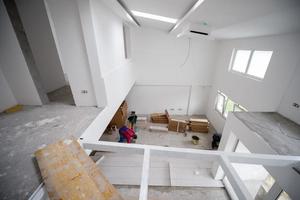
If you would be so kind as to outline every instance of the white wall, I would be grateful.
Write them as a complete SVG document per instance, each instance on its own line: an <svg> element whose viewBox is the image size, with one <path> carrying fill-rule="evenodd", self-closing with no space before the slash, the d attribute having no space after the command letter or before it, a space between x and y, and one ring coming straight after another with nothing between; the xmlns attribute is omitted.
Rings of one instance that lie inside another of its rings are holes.
<svg viewBox="0 0 300 200"><path fill-rule="evenodd" d="M45 0L46 7L48 14L50 23L56 38L57 40L57 47L59 50L63 67L67 74L70 85L76 106L95 106L96 102L93 85L92 84L91 75L87 55L86 48L83 37L82 29L77 2L76 0ZM87 90L89 93L82 93L82 90Z"/></svg>
<svg viewBox="0 0 300 200"><path fill-rule="evenodd" d="M36 65L40 75L41 80L46 92L50 92L63 86L66 84L63 72L57 50L55 44L44 3L45 2L38 0L17 0L16 2L21 19L35 60Z"/></svg>
<svg viewBox="0 0 300 200"><path fill-rule="evenodd" d="M217 130L221 132L223 128L225 121L214 109L214 107L217 90L224 92L229 98L245 107L250 111L276 111L279 105L297 64L300 50L299 38L299 34L288 34L275 36L254 38L222 41L218 50L216 70L212 89L210 95L207 113L208 117ZM271 50L274 52L264 79L261 81L254 80L228 71L231 56L233 48L265 50Z"/></svg>
<svg viewBox="0 0 300 200"><path fill-rule="evenodd" d="M6 80L0 68L0 92L1 96L0 101L0 112L1 112L6 109L16 105L17 103L17 102Z"/></svg>
<svg viewBox="0 0 300 200"><path fill-rule="evenodd" d="M168 108L173 108L176 110L169 110L171 114L205 114L205 108L208 96L208 91L211 85L212 78L212 74L214 70L214 54L217 42L208 40L198 39L191 39L190 44L190 53L189 50L189 38L179 38L162 31L146 28L133 28L131 31L132 62L137 73L137 83L131 91L128 97L129 108L135 110L139 113L147 114L153 112L162 112ZM192 86L191 95L189 99L189 91ZM143 97L143 101L140 101L139 97Z"/></svg>
<svg viewBox="0 0 300 200"><path fill-rule="evenodd" d="M28 105L41 105L42 103L36 88L33 81L24 57L22 51L20 47L13 28L4 5L2 0L0 2L0 53L1 69L6 79L8 84L16 99L19 104Z"/></svg>
<svg viewBox="0 0 300 200"><path fill-rule="evenodd" d="M104 109L94 121L82 135L81 137L87 140L92 139L99 139L120 105L127 95L135 81L134 73L130 61L125 59L124 50L123 25L122 20L111 11L102 1L96 0L90 0L90 7L92 18L91 18L95 34L94 41L97 46L96 48L99 60L100 74L98 78L104 80L105 92L107 99L106 105ZM93 38L90 34L90 37L84 37L89 43ZM89 24L87 17L82 23ZM94 48L92 45L87 45L87 48ZM82 2L78 5L84 6ZM86 50L90 53L90 49Z"/></svg>
<svg viewBox="0 0 300 200"><path fill-rule="evenodd" d="M300 62L298 62L296 69L293 75L293 77L288 86L285 93L284 94L282 100L278 109L278 112L288 118L299 124L300 124L300 108L297 108L293 106L293 103L298 103L296 104L300 105L300 88L299 90L300 84Z"/></svg>

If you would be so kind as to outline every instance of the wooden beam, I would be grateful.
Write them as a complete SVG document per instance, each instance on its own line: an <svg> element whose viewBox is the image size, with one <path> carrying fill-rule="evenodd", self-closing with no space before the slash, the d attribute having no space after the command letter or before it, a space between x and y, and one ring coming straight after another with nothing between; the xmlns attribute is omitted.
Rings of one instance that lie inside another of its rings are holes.
<svg viewBox="0 0 300 200"><path fill-rule="evenodd" d="M144 151L143 165L142 172L140 188L140 191L139 200L147 200L148 198L148 183L149 177L150 159L150 149L146 148Z"/></svg>
<svg viewBox="0 0 300 200"><path fill-rule="evenodd" d="M198 0L183 16L182 18L177 21L177 22L172 28L169 32L170 33L174 32L191 14L205 1L203 0Z"/></svg>

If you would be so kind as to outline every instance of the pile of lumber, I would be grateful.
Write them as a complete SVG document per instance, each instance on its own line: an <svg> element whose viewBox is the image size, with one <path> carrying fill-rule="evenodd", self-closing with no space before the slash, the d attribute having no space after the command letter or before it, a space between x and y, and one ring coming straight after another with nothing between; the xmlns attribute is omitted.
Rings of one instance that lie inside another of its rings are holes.
<svg viewBox="0 0 300 200"><path fill-rule="evenodd" d="M190 131L195 132L208 133L209 129L209 121L206 119L198 119L192 118L188 121L190 121L189 125Z"/></svg>
<svg viewBox="0 0 300 200"><path fill-rule="evenodd" d="M91 158L86 154L77 141L73 138L57 142L35 152L36 158L50 199L53 200L61 199L100 200L123 200L123 199L118 192L115 187L111 184Z"/></svg>
<svg viewBox="0 0 300 200"><path fill-rule="evenodd" d="M166 109L165 112L166 113L155 113L151 114L150 119L151 117L151 122L156 123L168 124L169 122L169 115Z"/></svg>
<svg viewBox="0 0 300 200"><path fill-rule="evenodd" d="M188 124L185 120L171 119L169 120L168 129L169 131L173 131L183 133L187 132L186 131L186 129Z"/></svg>

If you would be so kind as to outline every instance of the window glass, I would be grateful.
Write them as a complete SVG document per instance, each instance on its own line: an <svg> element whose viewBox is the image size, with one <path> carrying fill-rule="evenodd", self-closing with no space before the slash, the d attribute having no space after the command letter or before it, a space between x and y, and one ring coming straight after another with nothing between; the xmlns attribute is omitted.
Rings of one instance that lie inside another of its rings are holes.
<svg viewBox="0 0 300 200"><path fill-rule="evenodd" d="M221 115L223 113L223 109L225 100L225 96L220 93L218 93L217 98L216 108L219 113L220 111Z"/></svg>
<svg viewBox="0 0 300 200"><path fill-rule="evenodd" d="M243 73L245 73L247 68L248 63L251 52L250 50L237 50L235 56L232 68L232 70Z"/></svg>
<svg viewBox="0 0 300 200"><path fill-rule="evenodd" d="M224 113L224 117L227 118L229 112L233 112L235 104L234 102L229 99L227 99L227 100Z"/></svg>
<svg viewBox="0 0 300 200"><path fill-rule="evenodd" d="M258 77L259 78L264 78L266 72L271 58L273 52L271 51L254 51L253 55L252 56L250 64L248 69L247 74Z"/></svg>

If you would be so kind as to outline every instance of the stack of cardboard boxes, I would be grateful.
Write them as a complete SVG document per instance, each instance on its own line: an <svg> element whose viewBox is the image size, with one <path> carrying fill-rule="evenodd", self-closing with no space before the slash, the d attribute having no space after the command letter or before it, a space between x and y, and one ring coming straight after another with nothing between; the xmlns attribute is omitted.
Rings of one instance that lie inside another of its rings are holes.
<svg viewBox="0 0 300 200"><path fill-rule="evenodd" d="M190 121L189 127L192 132L195 132L208 133L209 129L209 121L206 119L199 119L191 118Z"/></svg>
<svg viewBox="0 0 300 200"><path fill-rule="evenodd" d="M109 124L109 127L117 126L117 128L120 128L126 124L127 117L127 113L128 107L126 102L124 100L121 105L118 109L113 118Z"/></svg>
<svg viewBox="0 0 300 200"><path fill-rule="evenodd" d="M168 130L171 131L177 132L184 133L186 132L187 124L188 124L185 120L171 119L170 118L168 126Z"/></svg>
<svg viewBox="0 0 300 200"><path fill-rule="evenodd" d="M169 122L169 115L166 109L165 112L166 113L155 113L151 114L151 122L156 123L168 124Z"/></svg>

